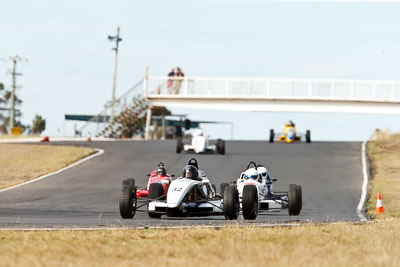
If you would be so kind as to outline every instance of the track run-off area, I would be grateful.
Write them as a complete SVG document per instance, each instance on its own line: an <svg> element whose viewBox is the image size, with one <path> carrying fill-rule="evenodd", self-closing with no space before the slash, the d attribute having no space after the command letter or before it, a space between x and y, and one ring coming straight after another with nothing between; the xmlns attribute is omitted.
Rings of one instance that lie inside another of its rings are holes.
<svg viewBox="0 0 400 267"><path fill-rule="evenodd" d="M137 227L207 225L254 223L321 222L348 221L360 221L356 210L360 200L363 178L360 142L322 142L286 144L282 143L269 143L265 141L226 141L226 155L210 154L200 155L184 153L175 154L176 141L96 141L91 143L85 142L52 142L47 144L87 146L104 150L104 153L55 175L0 193L0 227L5 228L24 227L28 228L128 226ZM294 183L302 186L303 194L303 208L299 216L289 216L287 210L261 213L255 221L244 221L241 217L236 221L227 221L223 216L205 217L171 218L151 219L146 212L137 212L134 218L125 220L120 217L118 206L122 180L129 177L134 178L138 187L145 187L148 180L147 174L153 170L160 161L164 162L169 173L180 177L182 169L193 156L198 160L200 169L204 170L211 182L219 188L220 183L235 181L251 160L268 167L271 177L279 179L274 185L275 191L284 191L288 189L288 185Z"/></svg>

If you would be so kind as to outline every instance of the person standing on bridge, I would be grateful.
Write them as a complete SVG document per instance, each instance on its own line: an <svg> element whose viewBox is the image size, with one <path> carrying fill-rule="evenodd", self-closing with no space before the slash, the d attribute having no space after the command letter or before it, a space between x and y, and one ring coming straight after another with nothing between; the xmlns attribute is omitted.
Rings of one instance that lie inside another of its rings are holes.
<svg viewBox="0 0 400 267"><path fill-rule="evenodd" d="M176 80L175 89L175 94L179 94L180 88L181 88L181 84L184 78L182 77L184 77L184 73L182 71L178 66L177 69L177 73L176 75L179 79Z"/></svg>
<svg viewBox="0 0 400 267"><path fill-rule="evenodd" d="M174 81L173 79L168 79L167 84L167 88L168 94L172 94L173 87ZM170 74L169 72L168 77L175 77L176 73L175 75L175 68L172 68Z"/></svg>

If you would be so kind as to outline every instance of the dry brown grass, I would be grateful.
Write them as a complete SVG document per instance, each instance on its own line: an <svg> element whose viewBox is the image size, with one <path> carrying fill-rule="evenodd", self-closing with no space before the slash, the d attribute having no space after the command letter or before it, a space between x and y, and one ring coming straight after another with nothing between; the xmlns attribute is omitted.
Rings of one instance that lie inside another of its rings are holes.
<svg viewBox="0 0 400 267"><path fill-rule="evenodd" d="M288 228L224 228L219 230L211 229L163 230L76 231L36 232L2 232L0 239L0 266L140 266L287 266L392 266L400 262L400 224L392 219L384 222L369 223L364 225L340 224L333 224L322 226L307 226Z"/></svg>
<svg viewBox="0 0 400 267"><path fill-rule="evenodd" d="M3 188L24 182L53 171L55 171L72 163L94 152L92 148L82 148L66 146L29 145L15 144L0 144L0 188Z"/></svg>
<svg viewBox="0 0 400 267"><path fill-rule="evenodd" d="M367 206L370 215L377 218L400 217L400 140L400 134L396 134L385 138L370 142L368 146L368 150L371 162L372 172L372 176L373 178L371 182L370 198ZM384 208L384 214L375 214L377 192L381 194Z"/></svg>

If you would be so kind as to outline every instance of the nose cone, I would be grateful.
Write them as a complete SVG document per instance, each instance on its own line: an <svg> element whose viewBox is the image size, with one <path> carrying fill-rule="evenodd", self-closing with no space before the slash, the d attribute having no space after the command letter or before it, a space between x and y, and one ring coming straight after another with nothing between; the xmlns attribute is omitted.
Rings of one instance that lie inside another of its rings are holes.
<svg viewBox="0 0 400 267"><path fill-rule="evenodd" d="M287 131L286 137L286 141L289 143L290 143L294 141L295 137L293 130L292 131L291 129Z"/></svg>

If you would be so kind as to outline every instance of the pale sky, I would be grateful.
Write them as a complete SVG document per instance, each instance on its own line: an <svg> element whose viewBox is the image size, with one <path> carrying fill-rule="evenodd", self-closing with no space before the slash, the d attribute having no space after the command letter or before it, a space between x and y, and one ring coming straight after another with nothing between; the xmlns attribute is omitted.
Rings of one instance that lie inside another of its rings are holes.
<svg viewBox="0 0 400 267"><path fill-rule="evenodd" d="M29 60L18 65L18 71L24 74L18 78L18 84L24 86L16 92L22 100L23 123L30 124L36 113L42 115L47 121L46 135L73 135L73 123L63 121L64 113L96 114L111 97L113 70L113 44L107 40L107 35L114 35L117 27L121 26L121 38L118 71L117 95L121 94L143 77L145 66L149 65L150 75L158 76L166 75L172 67L181 66L186 76L265 77L336 78L341 79L400 80L400 1L375 2L347 1L226 1L222 0L194 1L183 0L167 1L95 1L5 0L2 4L0 20L0 59L17 54ZM234 123L234 139L262 139L267 137L270 127L278 131L289 118L295 121L300 130L311 129L313 140L362 140L368 137L375 128L389 128L394 131L400 131L400 120L398 116L339 114L285 113L251 113L173 109L177 113L187 113L192 119L230 121ZM230 138L229 125L207 125L204 129L213 137ZM12 77L7 74L8 64L0 61L0 81L10 87Z"/></svg>

